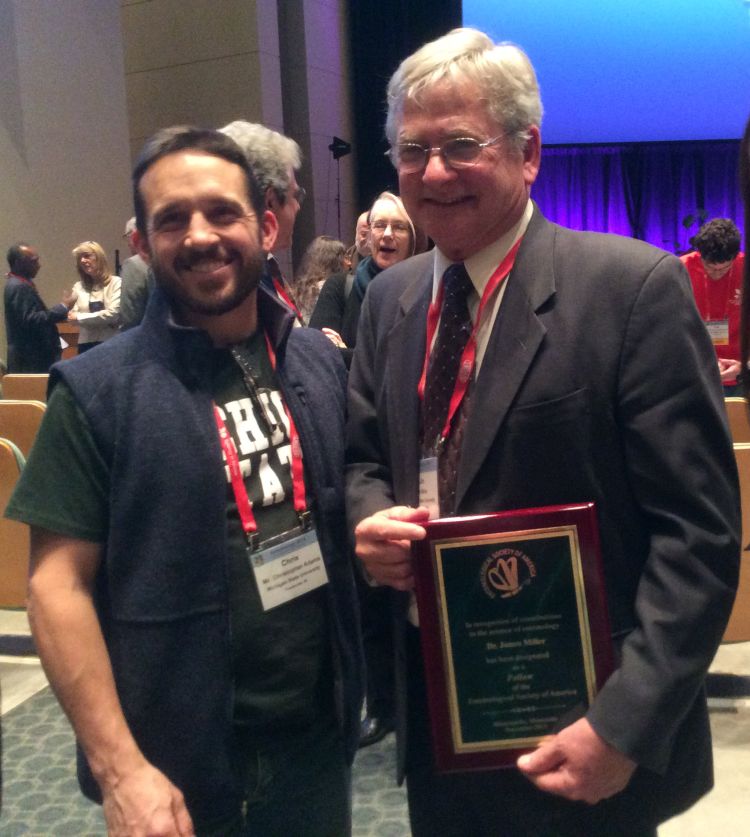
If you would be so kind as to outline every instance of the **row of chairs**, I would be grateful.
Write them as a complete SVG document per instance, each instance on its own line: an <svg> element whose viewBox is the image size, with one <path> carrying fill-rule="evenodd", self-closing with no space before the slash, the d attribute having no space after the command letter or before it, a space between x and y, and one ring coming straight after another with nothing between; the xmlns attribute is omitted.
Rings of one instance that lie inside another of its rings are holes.
<svg viewBox="0 0 750 837"><path fill-rule="evenodd" d="M3 398L0 402L0 438L10 439L21 451L25 458L29 455L47 406L42 401L34 400L22 400Z"/></svg>
<svg viewBox="0 0 750 837"><path fill-rule="evenodd" d="M737 595L730 619L723 637L723 642L743 642L750 641L750 442L735 442L733 447L739 474L741 504L742 530L740 576Z"/></svg>
<svg viewBox="0 0 750 837"><path fill-rule="evenodd" d="M750 419L748 413L748 409L744 399L740 397L731 397L725 399L725 405L729 422L730 430L733 441L736 444L750 443Z"/></svg>
<svg viewBox="0 0 750 837"><path fill-rule="evenodd" d="M22 375L10 374L4 376L2 382L3 396L0 400L0 607L23 607L26 602L26 582L29 564L29 527L14 520L6 520L2 515L20 475L43 418L46 405L48 375Z"/></svg>
<svg viewBox="0 0 750 837"><path fill-rule="evenodd" d="M750 641L750 420L747 406L743 398L733 397L725 400L730 429L734 445L734 451L739 473L742 517L742 546L740 570L740 578L737 595L730 619L724 635L724 642Z"/></svg>
<svg viewBox="0 0 750 837"><path fill-rule="evenodd" d="M2 379L2 392L5 399L46 401L48 380L49 376L45 374L24 374L8 373Z"/></svg>
<svg viewBox="0 0 750 837"><path fill-rule="evenodd" d="M27 526L0 516L0 543L2 547L0 561L0 607L23 607L25 603L26 583L28 571L29 539L29 530ZM8 439L0 438L0 513L5 509L25 462L25 457L18 447Z"/></svg>
<svg viewBox="0 0 750 837"><path fill-rule="evenodd" d="M45 411L48 374L6 374L2 380L3 397L0 401L0 607L18 608L25 605L29 549L29 530L27 526L1 516L9 500L32 446Z"/></svg>

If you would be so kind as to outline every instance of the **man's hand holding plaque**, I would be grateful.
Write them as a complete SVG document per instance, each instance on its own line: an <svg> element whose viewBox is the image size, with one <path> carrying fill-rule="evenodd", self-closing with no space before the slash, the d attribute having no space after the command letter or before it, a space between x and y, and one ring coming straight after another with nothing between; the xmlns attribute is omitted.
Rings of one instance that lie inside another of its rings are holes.
<svg viewBox="0 0 750 837"><path fill-rule="evenodd" d="M636 763L604 741L593 729L586 719L582 718L562 730L550 739L544 742L533 752L519 757L517 767L540 789L569 799L594 804L615 794L626 786L636 767Z"/></svg>
<svg viewBox="0 0 750 837"><path fill-rule="evenodd" d="M426 522L429 514L427 509L421 507L395 506L378 512L360 521L355 531L357 557L361 560L368 575L377 584L390 586L400 591L408 591L414 588L411 546L412 542L422 540L425 536L425 529L421 524Z"/></svg>

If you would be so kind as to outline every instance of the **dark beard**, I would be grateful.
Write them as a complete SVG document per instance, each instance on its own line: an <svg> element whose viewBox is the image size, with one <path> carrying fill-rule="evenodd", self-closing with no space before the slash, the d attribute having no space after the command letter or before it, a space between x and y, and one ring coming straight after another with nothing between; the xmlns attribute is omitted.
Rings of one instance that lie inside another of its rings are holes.
<svg viewBox="0 0 750 837"><path fill-rule="evenodd" d="M238 274L233 293L225 298L212 302L197 298L187 291L174 273L165 269L158 261L152 257L151 266L156 284L160 287L169 300L174 309L204 316L218 316L228 313L242 304L248 296L256 290L262 277L266 256L260 252L246 263L241 272Z"/></svg>

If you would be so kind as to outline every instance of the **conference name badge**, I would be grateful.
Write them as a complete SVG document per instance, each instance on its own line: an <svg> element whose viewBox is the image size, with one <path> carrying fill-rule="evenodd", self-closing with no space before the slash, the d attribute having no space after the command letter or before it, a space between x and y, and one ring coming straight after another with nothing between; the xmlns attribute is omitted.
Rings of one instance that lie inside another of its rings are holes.
<svg viewBox="0 0 750 837"><path fill-rule="evenodd" d="M303 533L277 544L252 553L250 559L264 612L270 610L322 586L328 582L327 572L315 529L309 529Z"/></svg>
<svg viewBox="0 0 750 837"><path fill-rule="evenodd" d="M426 457L421 460L419 466L419 505L429 510L429 519L436 519L439 515L439 502L437 472L438 472L438 461L437 457Z"/></svg>
<svg viewBox="0 0 750 837"><path fill-rule="evenodd" d="M714 346L727 346L729 343L729 327L727 318L719 320L710 320L706 322L706 327L710 336Z"/></svg>

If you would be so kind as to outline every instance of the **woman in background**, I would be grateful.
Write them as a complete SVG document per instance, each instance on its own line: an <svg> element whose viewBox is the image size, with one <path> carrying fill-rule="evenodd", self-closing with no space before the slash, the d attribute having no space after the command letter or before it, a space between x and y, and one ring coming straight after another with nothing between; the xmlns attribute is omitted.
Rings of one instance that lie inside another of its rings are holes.
<svg viewBox="0 0 750 837"><path fill-rule="evenodd" d="M353 354L361 306L368 285L379 272L413 255L417 239L414 226L399 197L390 192L383 192L376 199L367 215L369 253L357 265L354 273L337 273L326 280L310 321L310 326L321 329L340 349L348 368ZM362 573L356 573L360 605L363 640L366 663L366 715L361 721L360 748L379 742L392 728L395 713L393 699L394 694L390 614L390 597L386 587L374 588L365 583Z"/></svg>
<svg viewBox="0 0 750 837"><path fill-rule="evenodd" d="M342 273L335 274L326 280L308 325L322 330L341 350L348 368L355 345L359 315L367 285L379 272L409 257L414 254L416 238L414 226L400 198L389 191L380 194L373 204L368 215L370 254L359 262L353 276Z"/></svg>
<svg viewBox="0 0 750 837"><path fill-rule="evenodd" d="M300 268L295 278L293 291L295 300L305 322L307 324L317 301L321 288L328 277L345 269L344 263L345 249L343 242L326 235L322 235L315 238L310 244L303 255Z"/></svg>
<svg viewBox="0 0 750 837"><path fill-rule="evenodd" d="M74 286L73 291L77 300L68 315L69 320L78 322L80 330L78 348L79 354L108 339L118 333L121 286L120 277L112 275L104 250L96 241L85 241L74 248L72 253L76 260L76 265L80 279Z"/></svg>

